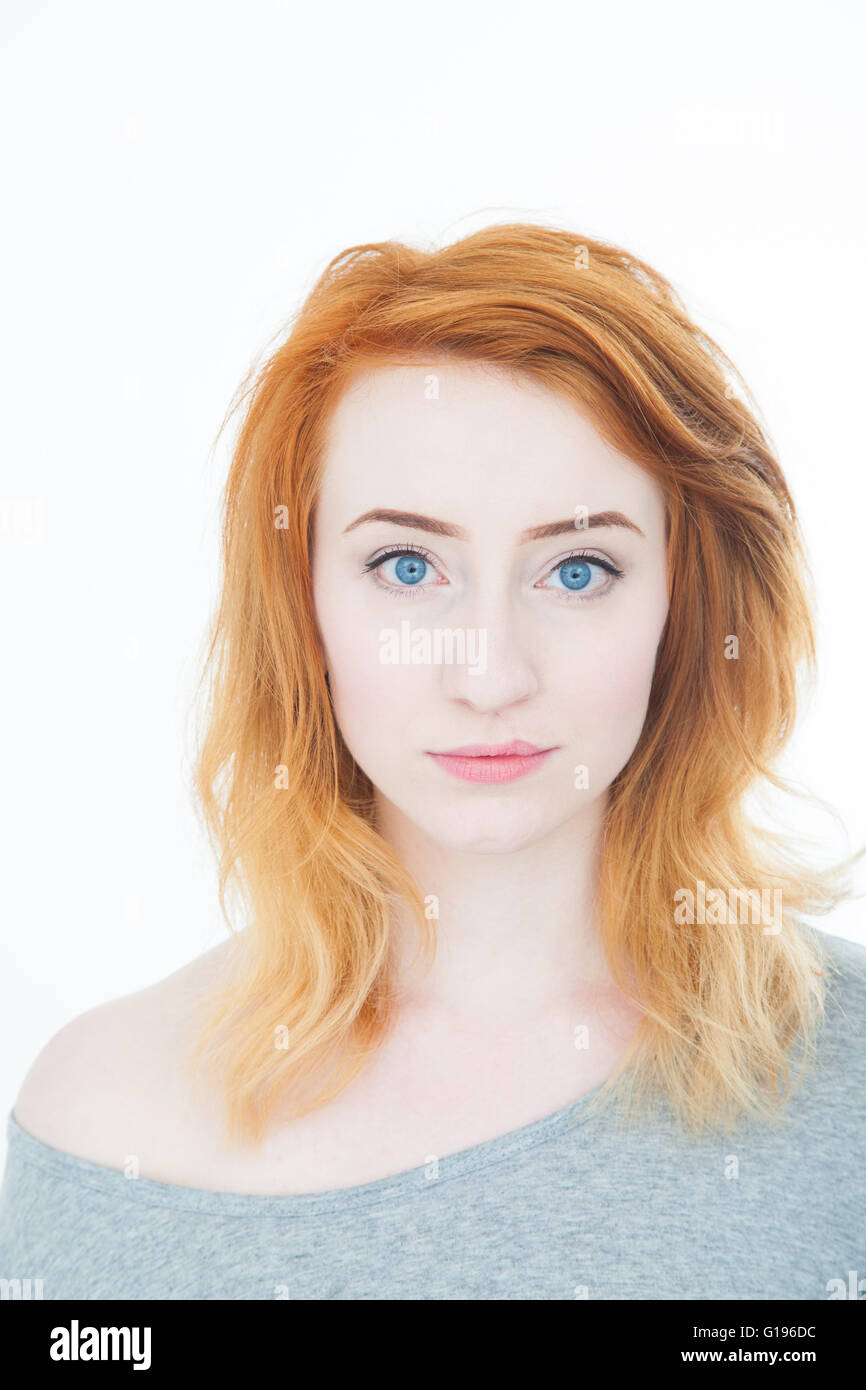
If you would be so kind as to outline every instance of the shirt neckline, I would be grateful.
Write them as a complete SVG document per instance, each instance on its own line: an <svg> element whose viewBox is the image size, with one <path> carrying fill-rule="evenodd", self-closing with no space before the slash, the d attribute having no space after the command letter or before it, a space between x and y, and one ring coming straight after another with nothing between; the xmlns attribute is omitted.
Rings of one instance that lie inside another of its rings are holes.
<svg viewBox="0 0 866 1390"><path fill-rule="evenodd" d="M303 1216L379 1204L416 1193L435 1190L440 1184L499 1163L557 1137L583 1118L582 1112L605 1085L604 1081L574 1101L547 1115L495 1137L437 1159L436 1176L428 1175L429 1163L361 1184L302 1194L243 1193L186 1186L148 1178L127 1178L123 1172L68 1153L37 1139L18 1123L12 1108L6 1121L9 1153L62 1180L77 1183L106 1195L124 1200L212 1214L244 1216Z"/></svg>

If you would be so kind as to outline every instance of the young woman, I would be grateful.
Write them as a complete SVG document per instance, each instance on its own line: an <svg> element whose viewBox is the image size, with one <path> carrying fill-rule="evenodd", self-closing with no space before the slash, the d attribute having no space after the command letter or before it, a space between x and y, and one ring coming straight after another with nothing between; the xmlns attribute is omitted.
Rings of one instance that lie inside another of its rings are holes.
<svg viewBox="0 0 866 1390"><path fill-rule="evenodd" d="M0 1276L41 1279L44 1298L551 1299L827 1299L865 1290L866 950L806 924L849 892L843 878L802 865L784 838L750 821L743 798L766 779L795 722L798 671L813 669L813 617L797 516L779 464L722 351L695 326L664 277L615 246L532 225L495 226L433 253L393 243L354 247L329 265L278 348L237 398L246 405L225 494L223 589L209 654L208 715L196 783L220 859L220 905L234 883L247 914L225 943L156 985L88 1012L60 1030L33 1064L8 1121L10 1145L0 1210Z"/></svg>

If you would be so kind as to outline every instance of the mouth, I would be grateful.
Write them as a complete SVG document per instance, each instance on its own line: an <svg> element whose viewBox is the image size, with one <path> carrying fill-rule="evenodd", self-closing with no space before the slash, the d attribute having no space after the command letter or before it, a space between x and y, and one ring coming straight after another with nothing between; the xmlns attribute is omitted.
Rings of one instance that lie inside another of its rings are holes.
<svg viewBox="0 0 866 1390"><path fill-rule="evenodd" d="M521 739L498 745L476 744L465 745L443 753L428 752L429 756L445 771L464 780L484 784L502 783L524 776L537 768L555 751L555 747L542 749Z"/></svg>

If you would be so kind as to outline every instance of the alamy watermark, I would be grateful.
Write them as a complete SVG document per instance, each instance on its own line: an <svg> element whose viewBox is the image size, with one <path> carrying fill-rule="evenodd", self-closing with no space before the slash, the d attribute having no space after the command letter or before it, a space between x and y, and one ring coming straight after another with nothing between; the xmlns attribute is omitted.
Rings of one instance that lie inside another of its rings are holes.
<svg viewBox="0 0 866 1390"><path fill-rule="evenodd" d="M782 893L780 889L708 888L703 880L697 880L695 891L685 888L678 888L674 895L675 906L674 921L678 924L734 925L751 923L755 925L763 924L763 934L778 934L783 924L782 911Z"/></svg>
<svg viewBox="0 0 866 1390"><path fill-rule="evenodd" d="M399 631L393 628L381 629L379 636L379 659L381 664L408 665L432 665L449 664L466 665L472 674L483 674L487 668L487 629L458 629L413 627L408 620L402 620Z"/></svg>

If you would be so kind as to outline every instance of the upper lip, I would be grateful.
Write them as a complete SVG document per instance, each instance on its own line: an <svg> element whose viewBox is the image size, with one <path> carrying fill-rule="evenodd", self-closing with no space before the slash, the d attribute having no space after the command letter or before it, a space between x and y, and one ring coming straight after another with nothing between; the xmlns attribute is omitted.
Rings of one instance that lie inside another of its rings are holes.
<svg viewBox="0 0 866 1390"><path fill-rule="evenodd" d="M457 755L471 757L529 756L545 750L523 740L514 740L509 742L496 745L492 744L470 744L444 751L444 755Z"/></svg>

